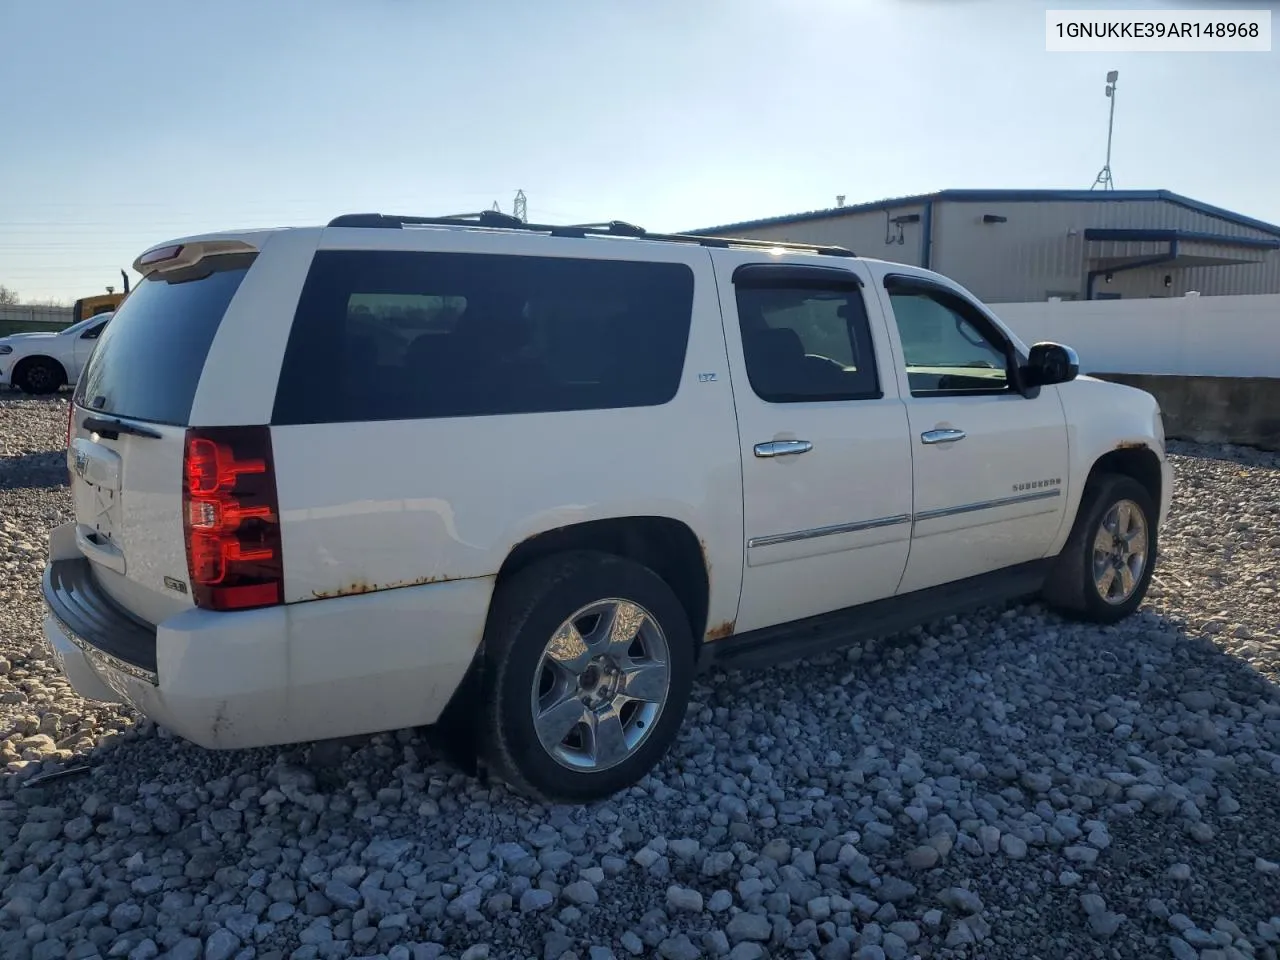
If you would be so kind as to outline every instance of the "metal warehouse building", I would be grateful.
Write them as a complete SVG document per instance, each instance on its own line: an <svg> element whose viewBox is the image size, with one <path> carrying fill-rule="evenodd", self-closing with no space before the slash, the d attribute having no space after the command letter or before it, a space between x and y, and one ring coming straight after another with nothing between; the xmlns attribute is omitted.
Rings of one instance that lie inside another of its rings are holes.
<svg viewBox="0 0 1280 960"><path fill-rule="evenodd" d="M1163 191L997 190L946 190L937 193L834 208L691 231L704 236L732 236L845 246L864 256L923 266L953 278L986 302L1169 297L1195 291L1203 295L1280 294L1280 227Z"/></svg>

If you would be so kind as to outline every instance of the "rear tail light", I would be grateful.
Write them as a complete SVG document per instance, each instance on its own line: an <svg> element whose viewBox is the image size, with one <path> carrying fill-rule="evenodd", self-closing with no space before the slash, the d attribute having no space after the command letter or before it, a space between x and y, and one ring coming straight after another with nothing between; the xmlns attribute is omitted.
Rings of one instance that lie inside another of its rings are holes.
<svg viewBox="0 0 1280 960"><path fill-rule="evenodd" d="M65 448L69 449L72 435L75 412L75 400L69 400L68 405L68 414L66 428Z"/></svg>
<svg viewBox="0 0 1280 960"><path fill-rule="evenodd" d="M184 455L183 516L189 574L196 606L214 610L237 610L281 604L283 597L283 574L280 523L269 430L266 426L195 428L187 430Z"/></svg>

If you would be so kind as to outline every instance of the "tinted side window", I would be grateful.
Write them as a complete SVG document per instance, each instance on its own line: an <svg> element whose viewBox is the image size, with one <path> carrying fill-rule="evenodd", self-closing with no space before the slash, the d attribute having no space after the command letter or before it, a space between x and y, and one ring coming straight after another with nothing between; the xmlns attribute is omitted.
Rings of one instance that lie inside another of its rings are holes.
<svg viewBox="0 0 1280 960"><path fill-rule="evenodd" d="M912 395L1001 392L1009 389L1008 364L1004 346L987 329L983 318L959 298L931 289L889 287L890 301L901 339Z"/></svg>
<svg viewBox="0 0 1280 960"><path fill-rule="evenodd" d="M99 337L75 392L78 403L94 410L160 423L183 425L188 422L193 401L211 344L228 306L256 255L211 256L181 271L145 278L106 324Z"/></svg>
<svg viewBox="0 0 1280 960"><path fill-rule="evenodd" d="M805 284L739 285L735 289L746 369L753 391L763 400L773 403L867 399L881 396L867 316L860 290L850 287L830 288Z"/></svg>
<svg viewBox="0 0 1280 960"><path fill-rule="evenodd" d="M291 424L476 416L659 405L674 398L681 378L692 313L693 273L682 264L474 254L352 251L317 252L303 290L285 354L272 422Z"/></svg>

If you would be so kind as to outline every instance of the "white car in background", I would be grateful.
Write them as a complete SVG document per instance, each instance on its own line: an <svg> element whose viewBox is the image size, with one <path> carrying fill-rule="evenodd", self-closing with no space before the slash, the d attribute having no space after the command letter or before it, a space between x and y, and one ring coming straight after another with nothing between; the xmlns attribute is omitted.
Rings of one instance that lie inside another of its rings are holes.
<svg viewBox="0 0 1280 960"><path fill-rule="evenodd" d="M55 392L62 386L75 384L101 334L114 313L101 313L56 332L29 332L0 337L0 385L10 385L30 394L47 394Z"/></svg>

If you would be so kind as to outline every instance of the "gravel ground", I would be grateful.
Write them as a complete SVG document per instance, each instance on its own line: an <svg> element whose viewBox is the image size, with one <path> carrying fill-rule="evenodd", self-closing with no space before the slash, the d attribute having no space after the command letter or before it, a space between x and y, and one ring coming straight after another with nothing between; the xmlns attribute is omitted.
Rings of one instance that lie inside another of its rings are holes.
<svg viewBox="0 0 1280 960"><path fill-rule="evenodd" d="M714 675L698 685L683 735L667 762L638 788L592 808L542 808L453 772L410 732L305 748L212 754L187 745L120 709L78 701L61 681L39 634L38 584L48 526L70 515L61 452L66 401L0 400L0 737L0 956L16 960L72 957L279 958L700 958L1099 957L1276 958L1280 934L1280 458L1237 449L1176 447L1177 494L1157 581L1143 613L1111 630L1072 626L1032 605L966 617L819 661L750 674ZM25 779L69 764L89 762L90 773L32 787Z"/></svg>

